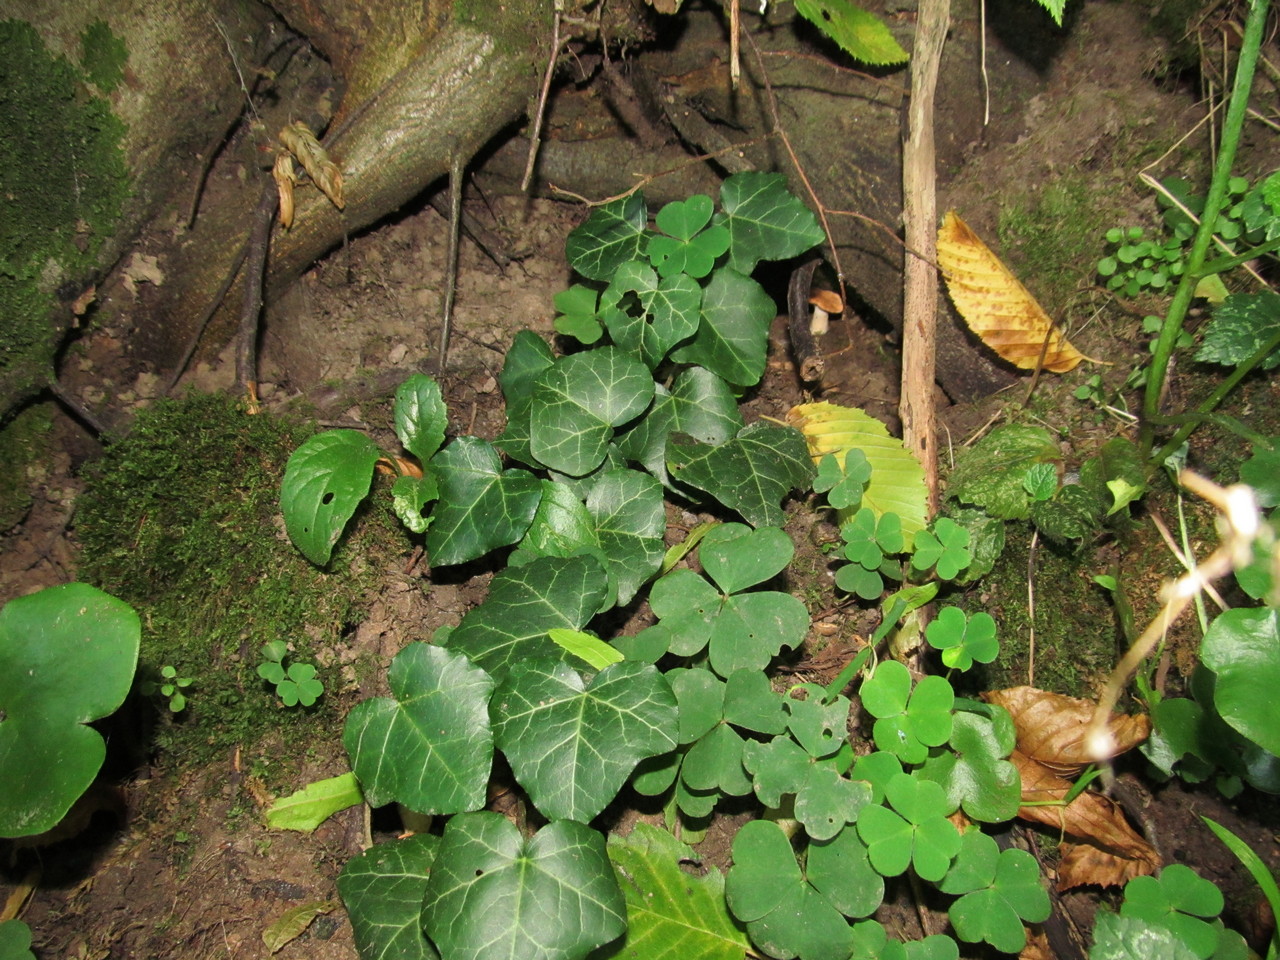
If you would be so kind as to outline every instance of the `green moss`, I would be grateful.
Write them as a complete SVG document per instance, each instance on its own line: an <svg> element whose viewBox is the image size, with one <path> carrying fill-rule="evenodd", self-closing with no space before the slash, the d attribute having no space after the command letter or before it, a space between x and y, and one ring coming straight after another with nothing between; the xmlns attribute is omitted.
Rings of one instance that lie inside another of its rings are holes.
<svg viewBox="0 0 1280 960"><path fill-rule="evenodd" d="M80 63L87 78L104 93L111 93L124 78L124 69L128 59L127 47L123 39L115 36L104 21L98 20L89 26L81 35L82 51Z"/></svg>
<svg viewBox="0 0 1280 960"><path fill-rule="evenodd" d="M64 58L51 56L33 27L22 20L0 20L0 372L28 365L34 371L46 367L56 345L47 316L60 287L92 271L101 242L112 234L130 183L119 143L125 130L104 99L89 94L80 71Z"/></svg>
<svg viewBox="0 0 1280 960"><path fill-rule="evenodd" d="M52 422L52 403L29 406L0 430L0 449L6 452L0 459L0 531L8 530L23 520L32 504L31 490L32 482L31 471L38 463L48 448L48 437Z"/></svg>
<svg viewBox="0 0 1280 960"><path fill-rule="evenodd" d="M228 397L198 395L179 401L166 401L141 412L129 436L112 443L88 475L86 491L78 507L76 529L83 546L81 577L134 604L144 623L140 669L144 674L169 663L194 680L184 713L160 730L159 745L196 760L231 744L252 745L266 730L298 728L337 725L339 680L322 669L327 692L313 711L285 710L256 673L262 643L279 638L295 645L294 659L309 660L321 649L332 648L362 615L364 601L390 556L406 542L388 510L372 509L360 519L326 573L310 565L283 535L278 506L279 486L288 457L311 429L267 414L250 416Z"/></svg>

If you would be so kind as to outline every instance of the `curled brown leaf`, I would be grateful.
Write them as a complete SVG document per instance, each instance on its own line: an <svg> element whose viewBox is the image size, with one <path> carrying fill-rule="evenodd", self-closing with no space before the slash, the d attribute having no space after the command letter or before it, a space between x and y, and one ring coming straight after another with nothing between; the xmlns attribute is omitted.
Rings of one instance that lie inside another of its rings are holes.
<svg viewBox="0 0 1280 960"><path fill-rule="evenodd" d="M331 160L306 123L298 121L280 130L279 137L281 144L294 156L325 195L340 211L344 207L342 170Z"/></svg>
<svg viewBox="0 0 1280 960"><path fill-rule="evenodd" d="M1017 749L1060 775L1073 776L1095 759L1085 748L1085 736L1095 708L1092 701L1060 695L1028 686L1021 686L1000 690L983 692L984 701L1004 707L1010 714L1017 728ZM1143 742L1150 735L1150 719L1145 715L1113 715L1108 726L1115 748L1113 756L1122 753Z"/></svg>

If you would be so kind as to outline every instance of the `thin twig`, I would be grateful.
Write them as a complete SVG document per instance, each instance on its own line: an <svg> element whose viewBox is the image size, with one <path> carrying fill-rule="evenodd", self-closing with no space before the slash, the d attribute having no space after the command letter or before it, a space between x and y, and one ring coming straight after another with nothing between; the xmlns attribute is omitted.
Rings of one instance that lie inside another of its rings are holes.
<svg viewBox="0 0 1280 960"><path fill-rule="evenodd" d="M554 15L552 43L541 87L530 138L529 151L525 170L521 185L521 192L528 192L531 182L541 141L540 136L551 85L561 48L564 41L560 36L561 14L558 9Z"/></svg>
<svg viewBox="0 0 1280 960"><path fill-rule="evenodd" d="M277 187L272 179L264 177L262 192L254 211L247 248L245 275L236 359L237 382L248 398L250 412L257 412L257 341L263 301L263 291L271 230L278 204Z"/></svg>
<svg viewBox="0 0 1280 960"><path fill-rule="evenodd" d="M463 182L466 160L461 149L455 145L450 158L449 189L450 209L445 288L443 298L443 316L439 348L439 360L437 372L443 374L446 368L453 312L456 294L461 225Z"/></svg>

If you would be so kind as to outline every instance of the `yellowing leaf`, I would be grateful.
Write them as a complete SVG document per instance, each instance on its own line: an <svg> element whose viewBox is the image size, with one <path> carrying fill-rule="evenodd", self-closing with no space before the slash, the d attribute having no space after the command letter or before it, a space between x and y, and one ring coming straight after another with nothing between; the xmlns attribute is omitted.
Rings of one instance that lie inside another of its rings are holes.
<svg viewBox="0 0 1280 960"><path fill-rule="evenodd" d="M338 903L331 901L313 901L290 909L263 931L262 938L271 953L275 953L302 934L317 916L329 913L338 908Z"/></svg>
<svg viewBox="0 0 1280 960"><path fill-rule="evenodd" d="M878 515L888 512L898 513L906 548L911 549L915 533L926 526L926 493L923 470L918 460L905 448L900 440L890 436L884 424L859 409L843 407L827 402L796 405L787 413L787 421L804 435L815 465L827 454L834 454L842 464L849 449L861 449L872 469L871 477L860 504L870 508Z"/></svg>
<svg viewBox="0 0 1280 960"><path fill-rule="evenodd" d="M948 211L938 234L938 261L957 309L974 333L1003 359L1022 369L1035 369L1044 350L1043 369L1062 374L1074 368L1084 358L1055 328L1052 321L1035 299L999 259L954 211Z"/></svg>
<svg viewBox="0 0 1280 960"><path fill-rule="evenodd" d="M280 130L279 137L281 142L303 167L311 178L330 201L340 210L344 208L343 179L340 169L329 157L305 123L298 121Z"/></svg>

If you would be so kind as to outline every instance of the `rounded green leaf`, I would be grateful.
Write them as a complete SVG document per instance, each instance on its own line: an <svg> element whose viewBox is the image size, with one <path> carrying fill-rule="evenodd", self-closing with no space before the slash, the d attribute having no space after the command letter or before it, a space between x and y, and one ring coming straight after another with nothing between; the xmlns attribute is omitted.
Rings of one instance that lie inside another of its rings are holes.
<svg viewBox="0 0 1280 960"><path fill-rule="evenodd" d="M706 574L726 593L735 593L769 579L785 568L794 555L794 545L784 531L776 527L765 527L755 530L742 524L730 523L715 527L705 536L699 548L699 557Z"/></svg>
<svg viewBox="0 0 1280 960"><path fill-rule="evenodd" d="M134 679L141 629L137 613L127 604L85 583L68 583L12 600L0 612L0 783L0 838L38 834L55 826L94 779L106 754L101 734L84 725L111 714L121 705Z"/></svg>
<svg viewBox="0 0 1280 960"><path fill-rule="evenodd" d="M7 960L35 960L34 955L29 949L31 942L30 930L23 921L15 920L0 921L0 956Z"/></svg>
<svg viewBox="0 0 1280 960"><path fill-rule="evenodd" d="M803 879L788 839L779 826L771 821L755 820L746 823L737 831L732 844L733 865L726 878L726 898L733 913L739 920L748 922L759 919L778 907L789 889L801 885Z"/></svg>
<svg viewBox="0 0 1280 960"><path fill-rule="evenodd" d="M684 744L692 743L706 734L723 718L724 712L725 683L705 669L674 668L664 674L676 698L679 712L679 743Z"/></svg>
<svg viewBox="0 0 1280 960"><path fill-rule="evenodd" d="M837 909L848 918L861 918L871 916L883 901L884 889L883 879L871 865L866 845L854 829L845 829L830 839L810 842L806 868L807 880Z"/></svg>
<svg viewBox="0 0 1280 960"><path fill-rule="evenodd" d="M1273 608L1236 608L1220 614L1210 626L1201 643L1201 660L1217 675L1214 698L1219 713L1232 727L1273 755L1280 755L1280 699L1274 694L1280 687L1280 614Z"/></svg>
<svg viewBox="0 0 1280 960"><path fill-rule="evenodd" d="M396 433L405 449L424 464L443 444L448 416L439 385L431 378L423 374L413 374L395 391L394 416Z"/></svg>
<svg viewBox="0 0 1280 960"><path fill-rule="evenodd" d="M361 432L343 429L325 432L310 438L292 454L287 464L281 488L281 507L289 537L306 558L319 567L327 564L337 541L360 503L369 495L374 464L382 455L376 444Z"/></svg>

